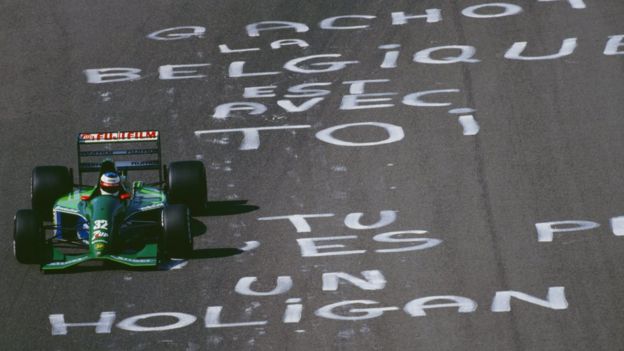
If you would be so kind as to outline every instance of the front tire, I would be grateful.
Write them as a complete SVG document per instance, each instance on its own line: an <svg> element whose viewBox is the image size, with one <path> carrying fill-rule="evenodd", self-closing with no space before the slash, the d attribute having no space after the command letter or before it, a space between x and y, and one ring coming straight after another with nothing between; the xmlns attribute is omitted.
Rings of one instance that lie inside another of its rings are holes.
<svg viewBox="0 0 624 351"><path fill-rule="evenodd" d="M73 185L73 181L69 169L63 166L38 166L33 169L31 180L32 182L31 195L32 207L42 220L52 220L52 209L56 201L61 197L66 195L72 191Z"/></svg>
<svg viewBox="0 0 624 351"><path fill-rule="evenodd" d="M172 204L184 204L190 208L195 212L204 208L207 200L206 172L203 163L199 161L179 161L170 163L168 170L168 202Z"/></svg>
<svg viewBox="0 0 624 351"><path fill-rule="evenodd" d="M17 260L21 263L31 264L41 262L45 245L45 235L41 221L35 211L26 209L22 210L18 210L14 218L14 253Z"/></svg>
<svg viewBox="0 0 624 351"><path fill-rule="evenodd" d="M189 256L193 249L193 239L190 227L190 213L187 206L180 204L170 205L164 208L162 214L162 224L163 230L162 245L166 257L184 258Z"/></svg>

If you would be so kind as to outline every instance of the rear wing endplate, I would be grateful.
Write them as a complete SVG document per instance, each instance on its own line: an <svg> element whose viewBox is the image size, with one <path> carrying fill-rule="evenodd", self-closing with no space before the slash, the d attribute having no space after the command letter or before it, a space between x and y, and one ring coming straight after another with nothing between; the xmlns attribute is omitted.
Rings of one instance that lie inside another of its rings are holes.
<svg viewBox="0 0 624 351"><path fill-rule="evenodd" d="M160 183L163 183L163 174L161 153L160 132L155 130L149 130L145 131L132 131L79 133L77 139L79 183L82 187L82 173L99 172L101 164L102 158L109 158L113 160L117 169L122 172L134 170L158 170ZM145 147L139 148L119 148L113 149L111 144L120 144L122 143L132 144L139 143L151 144ZM117 158L125 156L131 156L135 157L146 155L156 155L146 160L117 160ZM93 146L89 147L89 150L83 150L88 145L93 145L101 144L103 148L97 148ZM97 161L92 158L99 157Z"/></svg>

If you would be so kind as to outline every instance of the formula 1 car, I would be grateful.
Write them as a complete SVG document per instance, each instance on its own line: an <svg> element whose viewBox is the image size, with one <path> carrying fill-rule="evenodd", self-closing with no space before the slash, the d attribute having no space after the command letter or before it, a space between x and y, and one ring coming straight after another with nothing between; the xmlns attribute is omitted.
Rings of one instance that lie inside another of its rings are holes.
<svg viewBox="0 0 624 351"><path fill-rule="evenodd" d="M33 169L31 195L32 209L18 210L14 218L14 254L20 263L39 263L43 271L64 269L87 261L114 262L133 267L153 267L170 258L182 258L192 253L193 241L190 226L190 210L197 211L205 206L207 194L205 167L201 161L177 161L163 167L161 160L160 135L158 131L134 131L126 132L80 133L77 140L78 162L78 184L73 183L73 170L63 166L38 166ZM146 173L158 172L158 181L149 183L138 180L129 182L129 172ZM99 180L109 176L120 183L115 193L104 192L104 183ZM83 175L96 172L99 176L97 186L83 184ZM136 148L137 143L152 143L148 148ZM155 160L139 160L147 155L156 155ZM114 160L122 155L126 160Z"/></svg>

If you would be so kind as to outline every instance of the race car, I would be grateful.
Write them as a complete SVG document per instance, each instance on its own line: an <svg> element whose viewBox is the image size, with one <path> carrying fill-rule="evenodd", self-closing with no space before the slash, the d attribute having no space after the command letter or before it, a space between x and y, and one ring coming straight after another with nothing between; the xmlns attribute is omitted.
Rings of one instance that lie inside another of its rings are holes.
<svg viewBox="0 0 624 351"><path fill-rule="evenodd" d="M78 164L78 183L74 184L72 169L62 166L39 166L32 169L31 208L18 210L14 218L14 253L17 260L22 263L40 264L43 271L64 269L89 261L112 262L135 267L156 267L160 262L173 258L184 258L193 251L193 237L191 231L191 211L200 211L206 204L207 193L206 174L203 163L199 161L177 161L163 167L161 160L160 132L154 130L142 131L79 133L77 140ZM130 181L130 173L142 173L155 178L154 170L158 172L158 179L150 183L139 180ZM83 177L97 173L97 178L92 185L83 185ZM152 157L146 161L139 158Z"/></svg>

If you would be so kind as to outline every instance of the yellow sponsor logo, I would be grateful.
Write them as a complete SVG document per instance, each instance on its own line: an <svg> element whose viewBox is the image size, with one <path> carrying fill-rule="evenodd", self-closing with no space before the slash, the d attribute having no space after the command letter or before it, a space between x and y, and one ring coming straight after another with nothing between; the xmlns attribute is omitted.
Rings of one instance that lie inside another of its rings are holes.
<svg viewBox="0 0 624 351"><path fill-rule="evenodd" d="M104 249L105 245L106 244L100 243L96 243L95 245L95 249L98 250Z"/></svg>

